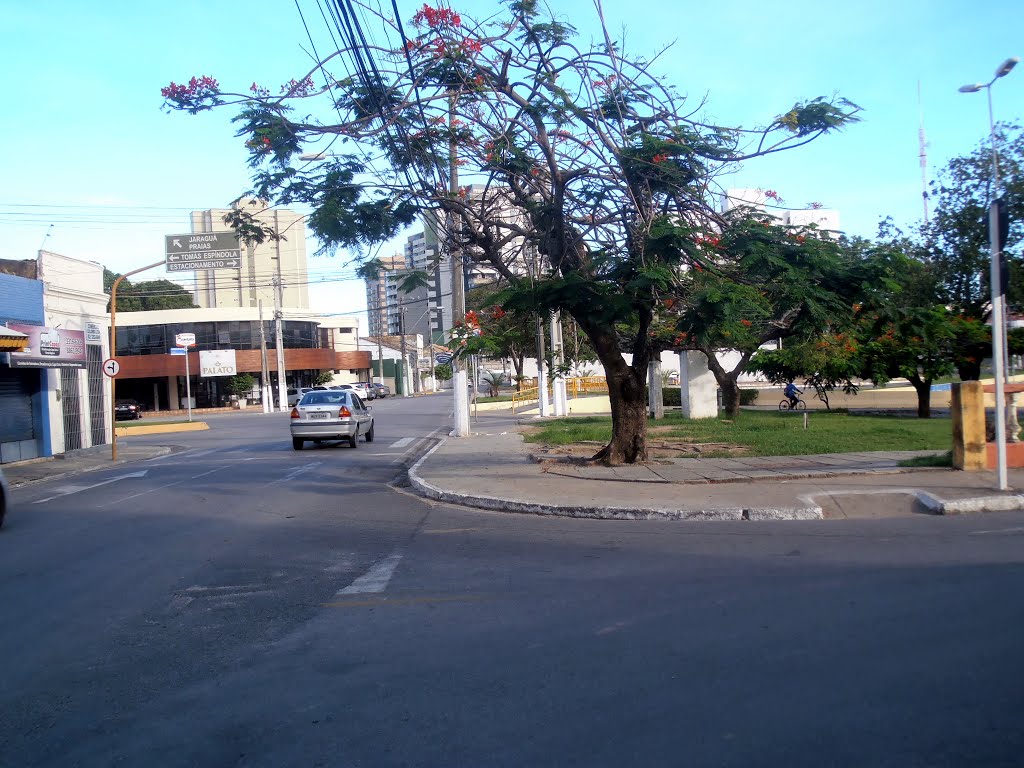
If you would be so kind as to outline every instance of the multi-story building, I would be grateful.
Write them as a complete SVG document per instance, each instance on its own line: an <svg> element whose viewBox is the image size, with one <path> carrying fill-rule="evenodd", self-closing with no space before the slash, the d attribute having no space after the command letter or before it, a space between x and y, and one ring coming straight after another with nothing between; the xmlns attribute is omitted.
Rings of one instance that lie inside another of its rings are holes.
<svg viewBox="0 0 1024 768"><path fill-rule="evenodd" d="M389 309L388 297L389 275L393 272L406 270L407 266L406 257L402 254L395 255L380 258L381 267L376 277L369 279L365 281L368 319L368 331L370 336L383 336L389 334Z"/></svg>
<svg viewBox="0 0 1024 768"><path fill-rule="evenodd" d="M257 308L260 302L270 311L276 306L304 309L309 307L304 218L291 210L269 208L258 200L241 201L236 208L242 206L261 224L271 228L282 236L280 240L268 240L257 246L241 245L241 268L199 271L195 273L195 303L205 308ZM190 216L192 233L231 231L224 221L224 216L231 213L231 209L208 209L201 211L193 211Z"/></svg>

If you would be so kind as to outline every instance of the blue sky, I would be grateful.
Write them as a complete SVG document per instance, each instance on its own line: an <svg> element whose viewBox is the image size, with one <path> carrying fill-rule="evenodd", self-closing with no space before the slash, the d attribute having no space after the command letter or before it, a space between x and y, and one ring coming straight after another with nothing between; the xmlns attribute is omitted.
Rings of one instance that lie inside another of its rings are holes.
<svg viewBox="0 0 1024 768"><path fill-rule="evenodd" d="M160 87L196 75L212 75L227 89L242 90L255 80L272 88L307 72L309 44L294 2L77 3L64 0L36 3L8 0L4 5L5 45L0 53L0 80L9 106L0 112L0 135L8 141L2 164L0 259L33 258L39 246L124 272L162 259L163 235L187 231L187 211L225 205L248 187L247 155L230 122L230 110L191 116L161 111ZM788 109L796 101L837 92L863 106L863 122L800 150L748 163L729 184L774 189L793 208L814 201L839 210L844 231L871 236L880 218L889 215L906 226L922 218L918 139L920 80L931 178L950 157L968 152L989 135L986 95L957 93L960 84L989 80L1004 58L1024 55L1024 2L1000 0L972 8L965 0L861 0L776 3L603 0L604 16L614 36L625 30L625 50L649 56L669 45L657 66L678 89L695 100L707 97L706 116L726 124L757 125ZM315 309L336 314L364 310L363 284L348 278L344 257L310 257L311 299ZM1023 65L993 86L996 120L1020 120L1024 98ZM594 4L586 0L570 0L555 7L587 37L596 32ZM324 23L313 0L298 0L319 46L326 38ZM471 17L488 16L499 8L492 0L469 0L452 6ZM406 20L423 3L398 2ZM144 277L163 277L158 269Z"/></svg>

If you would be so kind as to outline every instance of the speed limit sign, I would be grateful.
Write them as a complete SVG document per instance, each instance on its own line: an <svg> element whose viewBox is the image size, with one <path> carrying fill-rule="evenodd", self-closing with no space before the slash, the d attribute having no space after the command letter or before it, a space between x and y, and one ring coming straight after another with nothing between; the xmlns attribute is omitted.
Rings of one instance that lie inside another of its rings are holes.
<svg viewBox="0 0 1024 768"><path fill-rule="evenodd" d="M107 376L112 378L116 376L120 370L120 366L117 360L111 358L104 361L102 365L103 373Z"/></svg>

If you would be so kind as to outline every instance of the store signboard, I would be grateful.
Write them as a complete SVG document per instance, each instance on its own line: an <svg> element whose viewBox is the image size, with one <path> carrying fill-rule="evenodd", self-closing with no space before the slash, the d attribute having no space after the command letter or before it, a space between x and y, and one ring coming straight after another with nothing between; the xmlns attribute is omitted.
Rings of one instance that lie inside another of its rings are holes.
<svg viewBox="0 0 1024 768"><path fill-rule="evenodd" d="M24 351L10 353L10 366L26 368L86 368L87 360L85 332L39 326L10 323L8 328L28 335L28 346Z"/></svg>
<svg viewBox="0 0 1024 768"><path fill-rule="evenodd" d="M100 324L93 322L87 322L85 334L86 338L86 343L89 345L102 345L104 337L103 328Z"/></svg>
<svg viewBox="0 0 1024 768"><path fill-rule="evenodd" d="M236 350L211 350L199 352L200 366L200 377L234 376L237 374L236 363Z"/></svg>

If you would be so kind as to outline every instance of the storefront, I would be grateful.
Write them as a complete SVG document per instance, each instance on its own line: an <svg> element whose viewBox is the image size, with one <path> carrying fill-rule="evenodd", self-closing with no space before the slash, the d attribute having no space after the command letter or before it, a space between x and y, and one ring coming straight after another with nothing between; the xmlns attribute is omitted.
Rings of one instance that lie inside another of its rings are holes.
<svg viewBox="0 0 1024 768"><path fill-rule="evenodd" d="M148 412L183 409L186 405L187 391L191 394L193 408L227 407L231 402L229 382L234 374L250 373L257 383L246 399L257 403L261 397L265 366L272 393L278 393L278 372L276 322L266 318L260 323L257 308L214 308L118 313L116 357L121 369L117 379L117 398L137 400ZM310 386L322 371L343 372L354 380L368 380L370 366L370 352L341 350L335 342L336 329L323 329L316 320L288 317L286 309L281 325L285 387ZM204 358L214 352L231 352L233 375L204 367ZM179 334L192 334L196 344L188 349L188 384L186 388L186 355L172 352ZM350 330L352 350L358 347L354 321Z"/></svg>
<svg viewBox="0 0 1024 768"><path fill-rule="evenodd" d="M4 296L0 311L0 355L0 430L0 463L30 459L45 455L45 421L42 413L43 405L44 375L39 370L11 367L11 355L23 352L30 347L31 334L21 331L17 322L41 324L44 316L42 284L36 280L0 273L0 291Z"/></svg>

